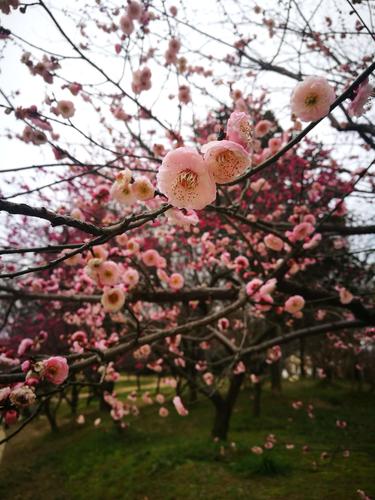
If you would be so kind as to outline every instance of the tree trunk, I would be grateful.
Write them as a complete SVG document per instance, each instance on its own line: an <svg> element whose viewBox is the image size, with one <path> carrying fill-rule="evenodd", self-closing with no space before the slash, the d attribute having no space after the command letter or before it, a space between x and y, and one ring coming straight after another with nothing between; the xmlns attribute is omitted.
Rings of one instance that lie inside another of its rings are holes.
<svg viewBox="0 0 375 500"><path fill-rule="evenodd" d="M232 377L228 391L225 399L217 392L212 395L211 398L215 406L215 418L212 433L213 437L222 440L226 440L229 431L230 421L235 404L239 394L242 383L244 379L244 373L241 373Z"/></svg>
<svg viewBox="0 0 375 500"><path fill-rule="evenodd" d="M303 339L300 339L300 375L302 379L305 379L306 378L305 359L305 339L301 338Z"/></svg>
<svg viewBox="0 0 375 500"><path fill-rule="evenodd" d="M231 413L231 409L226 401L222 398L222 402L218 404L215 404L215 416L213 428L212 433L213 437L222 440L226 440L228 435Z"/></svg>
<svg viewBox="0 0 375 500"><path fill-rule="evenodd" d="M253 416L255 417L259 417L261 412L261 401L262 385L260 382L254 384L254 392L253 411Z"/></svg>
<svg viewBox="0 0 375 500"><path fill-rule="evenodd" d="M79 387L75 385L72 386L71 399L71 407L72 415L76 417L77 411L79 400Z"/></svg>
<svg viewBox="0 0 375 500"><path fill-rule="evenodd" d="M45 400L44 405L44 410L48 420L52 432L58 432L58 428L56 418L56 414L52 411L50 398Z"/></svg>
<svg viewBox="0 0 375 500"><path fill-rule="evenodd" d="M273 394L278 393L280 393L282 388L281 381L281 370L280 361L276 361L278 362L273 363L270 365L271 381L271 389Z"/></svg>

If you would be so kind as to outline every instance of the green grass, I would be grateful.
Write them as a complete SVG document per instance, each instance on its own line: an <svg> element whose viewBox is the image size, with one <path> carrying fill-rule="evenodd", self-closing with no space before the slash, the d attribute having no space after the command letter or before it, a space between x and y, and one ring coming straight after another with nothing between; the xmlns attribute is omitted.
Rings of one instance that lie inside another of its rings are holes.
<svg viewBox="0 0 375 500"><path fill-rule="evenodd" d="M0 499L30 499L103 499L150 500L195 499L314 500L335 500L358 499L356 489L362 489L369 495L374 494L374 461L375 455L374 430L375 402L373 394L354 392L347 386L320 386L313 383L287 384L281 395L275 396L265 390L261 418L252 417L249 389L243 391L233 416L228 444L214 443L210 437L213 411L210 402L202 401L191 406L189 416L182 418L171 407L169 418L159 418L156 406L142 408L140 417L131 419L129 428L120 433L107 416L101 415L104 421L98 429L92 425L98 414L93 408L87 416L85 425L80 427L65 416L59 434L53 435L47 431L45 420L39 419L7 446L0 470ZM252 454L250 447L263 444L268 433L276 434L276 446L260 455ZM295 398L314 405L315 419L310 419L304 410L292 410L291 403ZM336 429L336 418L348 420L347 430ZM350 458L342 457L342 449L350 449ZM329 459L320 459L321 452L329 452ZM293 443L296 448L287 451L285 443ZM303 453L301 448L308 444L310 451Z"/></svg>

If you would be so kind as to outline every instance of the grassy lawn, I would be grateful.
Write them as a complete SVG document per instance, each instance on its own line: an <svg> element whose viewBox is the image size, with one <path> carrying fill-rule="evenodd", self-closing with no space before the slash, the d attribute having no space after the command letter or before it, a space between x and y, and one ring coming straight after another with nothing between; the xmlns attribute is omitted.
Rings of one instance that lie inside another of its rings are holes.
<svg viewBox="0 0 375 500"><path fill-rule="evenodd" d="M120 434L107 416L102 414L102 425L94 428L93 422L100 414L90 408L82 427L68 418L66 409L59 434L51 434L44 419L40 418L6 447L0 470L0 499L7 499L95 499L158 500L187 499L272 499L335 500L358 499L357 489L362 489L370 496L375 495L375 427L375 396L365 392L356 392L348 386L336 386L327 387L308 382L284 385L283 394L275 396L265 389L261 417L255 419L251 414L250 390L245 389L242 393L232 420L229 443L224 447L210 439L213 411L211 404L204 400L190 406L189 417L181 417L170 407L170 416L164 419L158 416L158 406L142 407L140 417L130 419L130 427ZM254 445L262 446L268 433L275 434L277 442L273 449L264 451L263 455L255 455L249 450ZM292 410L291 401L301 399L305 405L313 403L315 419L309 418L305 410ZM343 430L336 428L336 419L348 420L348 428ZM350 449L350 458L343 457L343 449ZM286 449L286 443L294 443L294 449ZM321 458L322 452L328 452L328 458ZM302 449L304 444L310 448L306 453Z"/></svg>

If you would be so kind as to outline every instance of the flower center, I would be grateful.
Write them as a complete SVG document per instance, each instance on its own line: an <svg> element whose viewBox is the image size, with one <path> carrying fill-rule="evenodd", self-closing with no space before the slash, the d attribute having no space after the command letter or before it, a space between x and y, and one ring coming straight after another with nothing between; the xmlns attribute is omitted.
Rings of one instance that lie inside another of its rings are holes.
<svg viewBox="0 0 375 500"><path fill-rule="evenodd" d="M118 294L115 292L113 292L108 295L108 299L111 304L115 304L117 302L118 298Z"/></svg>
<svg viewBox="0 0 375 500"><path fill-rule="evenodd" d="M313 106L317 103L318 97L316 94L311 94L307 96L306 95L305 101L305 105L308 106L312 107Z"/></svg>
<svg viewBox="0 0 375 500"><path fill-rule="evenodd" d="M175 184L177 188L177 185L187 190L191 190L195 189L198 183L198 175L194 172L190 170L186 169L179 173L176 179Z"/></svg>
<svg viewBox="0 0 375 500"><path fill-rule="evenodd" d="M216 156L216 161L220 167L221 166L235 165L238 163L238 159L234 153L231 151L227 150L225 151L219 152Z"/></svg>

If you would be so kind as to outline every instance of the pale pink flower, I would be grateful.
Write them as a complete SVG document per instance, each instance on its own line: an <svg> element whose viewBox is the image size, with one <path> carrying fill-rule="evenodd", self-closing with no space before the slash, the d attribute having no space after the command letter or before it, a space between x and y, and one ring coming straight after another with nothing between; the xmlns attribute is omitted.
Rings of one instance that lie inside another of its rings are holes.
<svg viewBox="0 0 375 500"><path fill-rule="evenodd" d="M204 153L204 159L216 183L226 183L234 180L246 171L251 165L251 160L250 156L247 152L241 145L231 141L224 140L220 141L212 141L206 144L202 148L202 153Z"/></svg>
<svg viewBox="0 0 375 500"><path fill-rule="evenodd" d="M142 254L141 258L144 264L149 267L155 267L158 265L158 261L160 256L158 252L157 251L153 249L149 249L142 253Z"/></svg>
<svg viewBox="0 0 375 500"><path fill-rule="evenodd" d="M316 233L310 240L303 244L303 248L306 249L313 249L317 247L321 241L322 237L323 236L319 233Z"/></svg>
<svg viewBox="0 0 375 500"><path fill-rule="evenodd" d="M151 353L151 347L149 344L145 344L135 351L134 351L133 355L135 359L144 359L149 357Z"/></svg>
<svg viewBox="0 0 375 500"><path fill-rule="evenodd" d="M136 201L136 198L134 194L130 183L119 182L115 182L112 186L110 191L110 195L112 199L113 199L119 203L125 205L130 205Z"/></svg>
<svg viewBox="0 0 375 500"><path fill-rule="evenodd" d="M93 254L95 258L99 259L106 260L108 256L108 251L104 245L93 246L91 253L90 251L89 256L90 260Z"/></svg>
<svg viewBox="0 0 375 500"><path fill-rule="evenodd" d="M19 356L23 356L27 350L28 350L32 347L34 343L32 339L28 338L24 338L20 343L18 347L17 354Z"/></svg>
<svg viewBox="0 0 375 500"><path fill-rule="evenodd" d="M123 33L129 36L131 35L134 30L134 24L131 18L127 15L123 15L120 19L119 24L120 22L120 28Z"/></svg>
<svg viewBox="0 0 375 500"><path fill-rule="evenodd" d="M278 361L282 356L282 351L279 345L275 345L267 351L266 363L268 364L272 364Z"/></svg>
<svg viewBox="0 0 375 500"><path fill-rule="evenodd" d="M179 39L175 38L171 38L169 41L168 45L168 49L171 53L175 53L176 54L180 51L181 45L181 43Z"/></svg>
<svg viewBox="0 0 375 500"><path fill-rule="evenodd" d="M125 272L123 276L123 280L125 284L126 284L131 288L135 287L138 284L139 280L139 274L137 270L133 268L128 268Z"/></svg>
<svg viewBox="0 0 375 500"><path fill-rule="evenodd" d="M259 455L263 453L263 451L262 447L258 446L253 446L251 449L252 453Z"/></svg>
<svg viewBox="0 0 375 500"><path fill-rule="evenodd" d="M126 245L127 251L129 255L131 255L136 254L139 250L140 247L137 241L133 238L132 238L130 239L129 239Z"/></svg>
<svg viewBox="0 0 375 500"><path fill-rule="evenodd" d="M59 113L60 114L61 114L63 118L70 118L74 115L75 111L74 103L68 100L59 100L57 104L57 109Z"/></svg>
<svg viewBox="0 0 375 500"><path fill-rule="evenodd" d="M207 205L215 200L216 196L216 185L205 163L200 155L194 149L186 147L182 147L171 151L166 155L158 172L157 177L158 189L168 197L169 203L178 208L195 209L202 209Z"/></svg>
<svg viewBox="0 0 375 500"><path fill-rule="evenodd" d="M294 241L303 240L314 231L314 229L313 225L307 222L302 222L294 227L293 229L292 236L292 240Z"/></svg>
<svg viewBox="0 0 375 500"><path fill-rule="evenodd" d="M222 331L223 331L227 330L230 325L230 321L226 318L220 318L218 321L218 328Z"/></svg>
<svg viewBox="0 0 375 500"><path fill-rule="evenodd" d="M59 356L55 356L42 361L43 367L43 377L50 382L56 385L62 384L68 376L69 370L69 366L66 358Z"/></svg>
<svg viewBox="0 0 375 500"><path fill-rule="evenodd" d="M100 266L98 270L98 274L99 280L101 285L110 286L117 284L119 277L120 273L118 265L112 261L104 261Z"/></svg>
<svg viewBox="0 0 375 500"><path fill-rule="evenodd" d="M115 237L116 243L121 246L125 246L127 244L128 240L128 236L124 233Z"/></svg>
<svg viewBox="0 0 375 500"><path fill-rule="evenodd" d="M104 311L113 313L119 311L123 306L125 302L126 295L123 289L119 287L113 287L115 288L110 288L104 291L101 298L101 302L104 309Z"/></svg>
<svg viewBox="0 0 375 500"><path fill-rule="evenodd" d="M156 402L160 404L164 404L165 400L165 396L163 394L159 393L158 393L155 398Z"/></svg>
<svg viewBox="0 0 375 500"><path fill-rule="evenodd" d="M191 100L190 89L190 87L186 85L181 85L179 88L178 95L178 101L184 104L188 104Z"/></svg>
<svg viewBox="0 0 375 500"><path fill-rule="evenodd" d="M169 414L169 410L167 408L163 407L162 406L159 410L159 416L164 418L168 416Z"/></svg>
<svg viewBox="0 0 375 500"><path fill-rule="evenodd" d="M299 400L297 401L293 401L292 404L292 408L296 410L298 410L302 408L303 406L303 402Z"/></svg>
<svg viewBox="0 0 375 500"><path fill-rule="evenodd" d="M150 180L145 176L138 176L131 185L131 190L133 194L138 201L145 201L149 200L153 198L155 193L155 190Z"/></svg>
<svg viewBox="0 0 375 500"><path fill-rule="evenodd" d="M141 4L138 2L134 0L130 0L129 2L128 0L127 10L127 14L130 19L139 20L141 17L143 12L143 8Z"/></svg>
<svg viewBox="0 0 375 500"><path fill-rule="evenodd" d="M81 414L77 417L76 421L79 425L83 425L85 422L85 416L82 414Z"/></svg>
<svg viewBox="0 0 375 500"><path fill-rule="evenodd" d="M190 413L189 412L184 406L179 396L175 396L173 399L173 403L175 407L176 410L180 416L186 416Z"/></svg>
<svg viewBox="0 0 375 500"><path fill-rule="evenodd" d="M271 138L268 142L268 148L269 148L271 153L274 154L278 152L281 148L282 142L280 138Z"/></svg>
<svg viewBox="0 0 375 500"><path fill-rule="evenodd" d="M269 183L263 178L259 178L258 180L250 183L250 188L255 192L265 191L270 189L271 187Z"/></svg>
<svg viewBox="0 0 375 500"><path fill-rule="evenodd" d="M101 418L96 418L94 421L94 426L96 427L100 426L101 422Z"/></svg>
<svg viewBox="0 0 375 500"><path fill-rule="evenodd" d="M212 385L214 381L214 377L212 373L210 372L206 372L202 377L206 385Z"/></svg>
<svg viewBox="0 0 375 500"><path fill-rule="evenodd" d="M198 216L194 210L187 210L186 213L178 209L172 208L167 211L166 214L169 223L177 225L182 227L186 229L190 228L190 225L194 225L198 224L199 220Z"/></svg>
<svg viewBox="0 0 375 500"><path fill-rule="evenodd" d="M7 387L1 388L0 391L0 403L1 403L6 400L9 396L11 392L11 389L8 385Z"/></svg>
<svg viewBox="0 0 375 500"><path fill-rule="evenodd" d="M84 270L87 275L88 276L95 281L98 281L99 271L103 263L102 259L98 258L92 258L90 259L89 259L86 266L85 266Z"/></svg>
<svg viewBox="0 0 375 500"><path fill-rule="evenodd" d="M284 245L284 243L282 239L273 234L269 234L264 238L264 242L267 247L273 250L278 252L282 250Z"/></svg>
<svg viewBox="0 0 375 500"><path fill-rule="evenodd" d="M246 371L246 367L244 363L241 361L237 363L233 370L233 373L236 375L238 375L245 372Z"/></svg>
<svg viewBox="0 0 375 500"><path fill-rule="evenodd" d="M291 98L291 108L293 113L302 121L313 121L321 119L329 113L331 106L335 99L335 91L324 77L306 77L302 82L298 83L293 92Z"/></svg>
<svg viewBox="0 0 375 500"><path fill-rule="evenodd" d="M273 125L269 120L260 120L255 127L255 136L259 138L260 138L266 135L271 129Z"/></svg>
<svg viewBox="0 0 375 500"><path fill-rule="evenodd" d="M285 310L291 314L294 314L302 310L305 304L305 301L303 297L299 295L294 295L287 300L284 305Z"/></svg>
<svg viewBox="0 0 375 500"><path fill-rule="evenodd" d="M151 80L151 71L148 67L144 67L133 72L132 88L133 92L138 93L150 89L152 85Z"/></svg>
<svg viewBox="0 0 375 500"><path fill-rule="evenodd" d="M239 112L235 111L230 116L227 125L227 139L241 145L247 152L251 152L253 140L253 129L249 115L243 112Z"/></svg>
<svg viewBox="0 0 375 500"><path fill-rule="evenodd" d="M365 113L366 104L369 102L370 97L373 95L374 88L369 83L368 77L358 87L355 92L355 96L349 107L348 111L349 115L358 117Z"/></svg>
<svg viewBox="0 0 375 500"><path fill-rule="evenodd" d="M174 273L170 276L169 281L169 285L173 290L177 290L181 289L184 285L184 279L182 275L178 273Z"/></svg>
<svg viewBox="0 0 375 500"><path fill-rule="evenodd" d="M19 408L25 408L34 404L36 400L36 396L34 390L27 386L20 386L13 389L9 396L10 402L15 406Z"/></svg>
<svg viewBox="0 0 375 500"><path fill-rule="evenodd" d="M349 304L353 299L354 298L350 291L343 287L342 286L339 290L340 302L345 305L345 304Z"/></svg>

